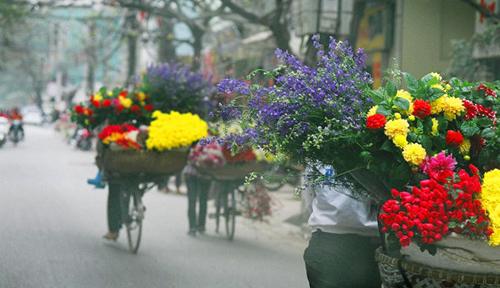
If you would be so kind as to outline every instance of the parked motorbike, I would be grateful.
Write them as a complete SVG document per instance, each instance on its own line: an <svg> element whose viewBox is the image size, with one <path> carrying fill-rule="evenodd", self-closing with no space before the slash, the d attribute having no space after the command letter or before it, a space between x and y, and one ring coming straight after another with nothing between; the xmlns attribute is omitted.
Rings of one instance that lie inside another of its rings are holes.
<svg viewBox="0 0 500 288"><path fill-rule="evenodd" d="M9 122L7 118L3 117L0 116L0 147L2 147L7 141L8 137L7 137L9 129Z"/></svg>
<svg viewBox="0 0 500 288"><path fill-rule="evenodd" d="M89 151L92 147L92 143L93 135L91 131L85 128L81 128L76 131L76 147L81 150L84 151Z"/></svg>
<svg viewBox="0 0 500 288"><path fill-rule="evenodd" d="M16 144L24 139L24 132L22 122L21 120L12 120L11 125L9 129L8 136L9 140L13 142L14 144L15 146Z"/></svg>

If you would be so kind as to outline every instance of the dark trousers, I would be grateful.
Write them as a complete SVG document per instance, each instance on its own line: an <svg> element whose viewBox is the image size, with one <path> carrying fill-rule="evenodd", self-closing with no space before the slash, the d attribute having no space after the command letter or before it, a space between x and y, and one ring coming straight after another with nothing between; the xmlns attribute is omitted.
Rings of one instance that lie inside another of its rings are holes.
<svg viewBox="0 0 500 288"><path fill-rule="evenodd" d="M121 197L120 190L120 185L116 183L110 182L109 181L108 190L107 215L108 223L108 230L111 232L117 232L120 230L122 223L121 211L120 198Z"/></svg>
<svg viewBox="0 0 500 288"><path fill-rule="evenodd" d="M212 181L195 176L186 176L186 180L188 201L188 210L189 228L190 230L199 229L204 229L205 227L207 212L207 204L208 192ZM198 218L196 211L196 204L199 199L199 207Z"/></svg>
<svg viewBox="0 0 500 288"><path fill-rule="evenodd" d="M379 246L373 238L350 234L336 234L317 231L312 234L308 247L305 251L304 256L308 280L311 288L377 288L381 287L378 269L374 256L375 249Z"/></svg>

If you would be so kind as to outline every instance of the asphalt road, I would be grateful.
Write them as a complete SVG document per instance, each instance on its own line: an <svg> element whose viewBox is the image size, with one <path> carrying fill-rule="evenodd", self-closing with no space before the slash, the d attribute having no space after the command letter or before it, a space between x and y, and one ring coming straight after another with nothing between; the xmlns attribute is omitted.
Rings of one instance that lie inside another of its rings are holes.
<svg viewBox="0 0 500 288"><path fill-rule="evenodd" d="M47 128L27 127L27 139L16 147L7 145L0 149L0 288L117 287L162 287L199 288L203 287L226 288L250 287L295 288L307 287L305 272L302 259L303 245L285 237L271 237L272 231L261 232L263 226L237 225L236 240L230 242L213 232L213 223L209 219L208 234L194 238L187 236L186 200L184 196L165 194L154 191L146 193L144 201L147 209L142 244L138 255L128 254L124 233L117 243L110 243L100 239L106 230L105 214L106 190L93 190L84 180L94 175L97 169L92 165L94 153L78 151L65 144L60 135Z"/></svg>

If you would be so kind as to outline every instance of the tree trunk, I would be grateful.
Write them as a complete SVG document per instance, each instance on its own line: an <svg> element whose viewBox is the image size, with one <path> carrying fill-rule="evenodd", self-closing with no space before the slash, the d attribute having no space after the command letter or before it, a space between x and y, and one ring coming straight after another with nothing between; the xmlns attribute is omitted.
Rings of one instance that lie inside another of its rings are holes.
<svg viewBox="0 0 500 288"><path fill-rule="evenodd" d="M133 84L133 80L136 74L137 58L137 38L138 24L135 13L134 11L130 11L127 17L127 24L128 29L127 42L128 51L127 72L127 78L125 82L125 86L127 87Z"/></svg>
<svg viewBox="0 0 500 288"><path fill-rule="evenodd" d="M281 49L289 52L289 53L293 54L293 50L292 52L289 44L291 36L287 25L282 23L274 23L269 27L272 33L276 43L276 46Z"/></svg>
<svg viewBox="0 0 500 288"><path fill-rule="evenodd" d="M173 26L174 24L172 20L161 19L160 26L160 33L158 47L158 58L159 62L174 62L176 59L176 54L175 47L173 42L174 36Z"/></svg>
<svg viewBox="0 0 500 288"><path fill-rule="evenodd" d="M193 38L193 47L194 53L192 61L192 70L195 71L199 70L201 66L202 51L203 47L202 44L202 40L204 35L204 31L202 30L194 29L192 30Z"/></svg>

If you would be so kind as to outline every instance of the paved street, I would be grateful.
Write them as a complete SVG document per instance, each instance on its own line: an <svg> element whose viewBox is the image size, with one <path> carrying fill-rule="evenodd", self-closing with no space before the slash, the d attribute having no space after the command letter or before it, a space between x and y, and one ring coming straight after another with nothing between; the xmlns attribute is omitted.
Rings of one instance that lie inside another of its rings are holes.
<svg viewBox="0 0 500 288"><path fill-rule="evenodd" d="M0 149L0 262L0 288L119 287L162 287L199 288L203 287L228 288L248 287L299 288L307 287L302 255L305 243L280 231L265 230L265 224L252 224L249 220L238 219L235 242L229 242L213 232L213 222L209 220L208 234L195 238L187 237L186 196L166 194L152 191L145 195L147 210L142 244L138 255L129 255L123 233L117 243L107 243L100 238L106 230L105 214L106 190L92 190L84 180L95 175L96 169L93 164L94 153L77 151L65 144L60 135L48 128L28 127L26 141L15 147L9 144Z"/></svg>

